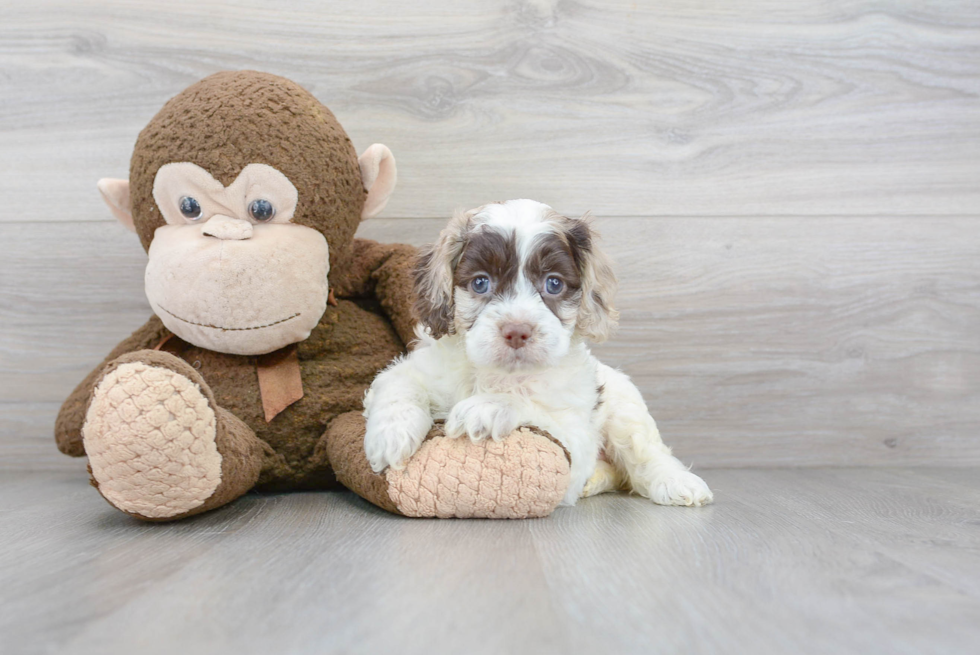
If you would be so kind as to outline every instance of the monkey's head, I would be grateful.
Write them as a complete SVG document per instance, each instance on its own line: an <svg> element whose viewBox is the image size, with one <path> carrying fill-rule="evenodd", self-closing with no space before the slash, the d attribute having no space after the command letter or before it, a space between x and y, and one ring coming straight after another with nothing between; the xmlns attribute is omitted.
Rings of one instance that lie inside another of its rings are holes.
<svg viewBox="0 0 980 655"><path fill-rule="evenodd" d="M307 338L324 313L329 291L328 272L344 267L359 222L382 211L396 182L395 160L386 146L374 144L358 157L346 133L329 110L299 85L278 76L251 71L218 73L199 81L169 101L140 134L132 155L129 180L101 179L98 188L115 216L138 235L149 256L144 284L150 305L169 330L190 343L219 352L248 355L267 353Z"/></svg>

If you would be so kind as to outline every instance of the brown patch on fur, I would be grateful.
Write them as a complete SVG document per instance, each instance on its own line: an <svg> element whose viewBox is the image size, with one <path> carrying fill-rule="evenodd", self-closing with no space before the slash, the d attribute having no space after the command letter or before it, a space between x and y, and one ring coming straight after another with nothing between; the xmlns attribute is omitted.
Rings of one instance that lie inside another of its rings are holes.
<svg viewBox="0 0 980 655"><path fill-rule="evenodd" d="M467 240L454 271L453 284L454 288L461 288L483 307L492 299L507 295L512 289L517 279L519 268L519 259L516 243L516 235L512 232L506 236L498 230L484 229L471 234ZM471 289L471 283L477 278L484 275L490 279L489 291L480 295ZM476 319L476 315L463 317L468 330Z"/></svg>
<svg viewBox="0 0 980 655"><path fill-rule="evenodd" d="M505 235L496 230L486 229L474 233L467 238L464 248L454 272L453 287L468 288L473 279L483 274L491 279L491 293L481 295L498 295L508 292L516 281L519 268L519 263L516 245L516 238L514 234Z"/></svg>
<svg viewBox="0 0 980 655"><path fill-rule="evenodd" d="M581 297L581 270L575 254L578 248L570 239L564 238L565 234L547 233L537 237L531 252L525 265L525 273L530 282L536 287L545 305L560 319L569 313L570 306L577 305ZM546 279L554 275L564 282L562 290L557 294L548 293L546 287Z"/></svg>
<svg viewBox="0 0 980 655"><path fill-rule="evenodd" d="M552 211L546 219L559 226L561 236L566 240L581 276L581 294L577 327L581 334L596 342L601 342L607 339L612 329L616 326L619 314L611 302L616 291L617 281L608 257L595 244L597 234L591 229L591 216L587 213L580 219L571 219Z"/></svg>

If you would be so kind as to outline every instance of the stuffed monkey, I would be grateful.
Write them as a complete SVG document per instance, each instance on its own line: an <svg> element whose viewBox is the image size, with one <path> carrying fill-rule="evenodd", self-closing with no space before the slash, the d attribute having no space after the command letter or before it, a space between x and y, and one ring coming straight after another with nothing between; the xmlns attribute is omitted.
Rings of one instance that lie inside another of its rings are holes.
<svg viewBox="0 0 980 655"><path fill-rule="evenodd" d="M247 71L218 73L196 83L166 103L139 136L132 155L129 180L101 179L99 189L114 215L138 236L148 255L144 289L155 316L120 344L79 385L62 406L54 429L59 450L73 456L87 456L92 483L111 505L139 519L158 521L183 518L225 505L250 490L330 489L342 484L384 509L409 516L522 517L547 515L557 506L568 483L568 453L545 433L523 427L499 443L447 439L436 425L423 446L404 467L373 474L364 456L362 402L371 380L413 340L412 277L416 251L407 245L385 245L353 238L359 222L383 210L397 179L394 159L387 147L375 143L358 158L346 133L329 110L296 83L270 74Z"/></svg>

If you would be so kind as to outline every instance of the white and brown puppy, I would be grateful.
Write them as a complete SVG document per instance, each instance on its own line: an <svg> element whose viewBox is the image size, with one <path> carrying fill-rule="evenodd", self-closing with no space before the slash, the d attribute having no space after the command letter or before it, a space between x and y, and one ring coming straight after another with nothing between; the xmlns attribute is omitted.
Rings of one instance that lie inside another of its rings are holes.
<svg viewBox="0 0 980 655"><path fill-rule="evenodd" d="M586 343L604 341L618 318L612 304L616 281L608 260L598 248L587 220L565 218L546 205L529 200L512 200L457 214L420 259L417 275L419 342L410 354L396 361L376 378L365 398L366 454L374 471L401 466L417 450L436 419L445 419L447 436L502 439L520 425L534 425L551 433L571 454L571 481L563 503L615 488L628 488L660 504L700 506L713 500L706 484L669 453L638 390L626 375L596 361Z"/></svg>

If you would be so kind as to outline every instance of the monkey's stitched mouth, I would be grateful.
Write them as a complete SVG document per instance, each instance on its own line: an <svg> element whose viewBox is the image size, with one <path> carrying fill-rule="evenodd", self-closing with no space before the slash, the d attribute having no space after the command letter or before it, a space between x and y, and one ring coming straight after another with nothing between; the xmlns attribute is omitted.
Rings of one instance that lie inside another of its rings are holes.
<svg viewBox="0 0 980 655"><path fill-rule="evenodd" d="M225 331L243 331L256 330L274 326L288 321L301 315L299 312L285 318L269 323L263 325L247 327L227 327L201 323L189 320L179 316L164 307L158 306L164 311L175 318L184 322L192 325Z"/></svg>

